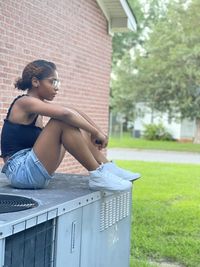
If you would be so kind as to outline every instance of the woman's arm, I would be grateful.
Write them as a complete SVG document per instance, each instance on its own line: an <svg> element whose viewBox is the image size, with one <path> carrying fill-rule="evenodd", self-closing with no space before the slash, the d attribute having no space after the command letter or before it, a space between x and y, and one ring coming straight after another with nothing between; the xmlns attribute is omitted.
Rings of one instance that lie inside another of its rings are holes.
<svg viewBox="0 0 200 267"><path fill-rule="evenodd" d="M24 111L30 114L32 113L41 115L49 117L60 120L72 126L83 129L91 134L91 138L94 144L95 144L96 140L97 140L102 143L101 144L101 148L103 148L107 146L107 136L102 133L94 124L92 124L86 119L73 109L63 107L58 105L45 102L33 97L29 97L25 98L21 98L18 102L20 106L23 110Z"/></svg>
<svg viewBox="0 0 200 267"><path fill-rule="evenodd" d="M68 108L70 108L72 110L76 111L78 113L84 118L92 125L101 132L103 133L103 131L99 128L100 127L96 125L94 121L90 118L83 112L74 107L70 105L70 107L68 104Z"/></svg>
<svg viewBox="0 0 200 267"><path fill-rule="evenodd" d="M103 136L105 139L105 146L104 143L102 147L102 142L101 138L97 138L93 135L91 133L91 137L92 141L98 148L100 150L105 147L106 147L108 143L108 139L107 135L103 133L103 132L89 117L85 114L81 112L70 108L70 109L73 113L74 114L78 117L80 117L85 120L98 131L98 136L103 135Z"/></svg>
<svg viewBox="0 0 200 267"><path fill-rule="evenodd" d="M70 108L72 110L74 111L72 112L76 112L76 114L81 116L85 119L92 125L101 133L106 137L108 143L108 136L100 129L101 128L97 126L93 120L86 115L86 114L70 105L70 106L67 107ZM98 146L100 150L101 148L101 144L99 142Z"/></svg>

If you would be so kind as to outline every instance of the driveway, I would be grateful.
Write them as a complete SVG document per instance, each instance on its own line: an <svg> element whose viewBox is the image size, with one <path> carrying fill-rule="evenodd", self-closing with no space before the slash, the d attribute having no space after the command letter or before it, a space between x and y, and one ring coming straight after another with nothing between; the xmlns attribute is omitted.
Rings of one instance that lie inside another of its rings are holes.
<svg viewBox="0 0 200 267"><path fill-rule="evenodd" d="M116 148L112 148L107 150L107 155L108 159L112 160L137 160L141 161L160 162L183 163L187 163L200 164L200 153L182 152L169 151L153 150L134 149Z"/></svg>

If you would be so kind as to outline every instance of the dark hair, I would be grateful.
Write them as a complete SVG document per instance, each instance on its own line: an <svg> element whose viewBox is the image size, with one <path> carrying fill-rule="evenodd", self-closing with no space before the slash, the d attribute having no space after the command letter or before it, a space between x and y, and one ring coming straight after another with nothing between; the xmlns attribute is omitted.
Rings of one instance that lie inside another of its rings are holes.
<svg viewBox="0 0 200 267"><path fill-rule="evenodd" d="M48 77L53 74L53 73L56 69L56 65L53 63L48 61L42 60L37 60L28 64L24 69L22 73L22 78L18 78L15 83L15 88L19 89L20 90L26 90L31 88L32 86L32 78L35 77L39 80L41 80Z"/></svg>

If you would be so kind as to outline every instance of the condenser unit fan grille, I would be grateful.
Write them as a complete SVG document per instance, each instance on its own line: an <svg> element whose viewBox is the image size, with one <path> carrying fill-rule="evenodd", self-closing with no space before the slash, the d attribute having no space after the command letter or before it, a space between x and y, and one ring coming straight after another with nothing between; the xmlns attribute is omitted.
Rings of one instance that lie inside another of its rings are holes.
<svg viewBox="0 0 200 267"><path fill-rule="evenodd" d="M8 195L0 194L0 213L6 213L11 212L20 211L36 207L37 205L38 207L38 203L35 201L33 199L20 196L12 195Z"/></svg>

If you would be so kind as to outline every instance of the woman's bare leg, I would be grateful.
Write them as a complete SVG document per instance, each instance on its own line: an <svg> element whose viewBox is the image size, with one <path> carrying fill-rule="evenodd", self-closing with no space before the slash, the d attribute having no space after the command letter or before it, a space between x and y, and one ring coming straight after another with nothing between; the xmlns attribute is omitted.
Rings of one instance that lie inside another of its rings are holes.
<svg viewBox="0 0 200 267"><path fill-rule="evenodd" d="M79 129L68 125L58 120L51 119L45 127L34 145L33 149L36 155L41 162L49 173L52 174L56 170L59 165L60 161L63 156L63 152L62 145L63 145L65 149L77 159L87 170L91 171L96 169L99 165L99 164L94 157L89 148Z"/></svg>
<svg viewBox="0 0 200 267"><path fill-rule="evenodd" d="M64 158L66 151L63 145L61 145L60 155L57 165L56 170L58 168Z"/></svg>
<svg viewBox="0 0 200 267"><path fill-rule="evenodd" d="M90 134L87 132L83 130L81 130L81 132L86 141L87 144L91 152L96 160L99 164L109 162L109 161L97 147L95 146L94 145L91 141Z"/></svg>

